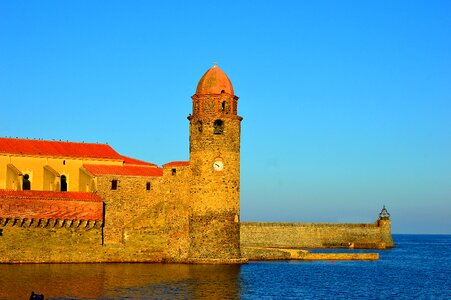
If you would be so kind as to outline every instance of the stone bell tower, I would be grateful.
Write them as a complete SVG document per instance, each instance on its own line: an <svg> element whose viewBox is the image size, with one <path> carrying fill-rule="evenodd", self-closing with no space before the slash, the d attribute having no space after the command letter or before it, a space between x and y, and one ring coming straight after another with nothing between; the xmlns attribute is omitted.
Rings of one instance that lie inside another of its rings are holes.
<svg viewBox="0 0 451 300"><path fill-rule="evenodd" d="M190 243L189 258L193 260L210 261L217 261L221 263L241 263L239 223L240 217L239 207L240 189L240 125L242 118L237 114L238 102L238 97L234 95L232 84L226 74L216 64L203 75L198 84L196 92L192 97L192 113L188 118L190 122L190 163L193 179L190 191Z"/></svg>

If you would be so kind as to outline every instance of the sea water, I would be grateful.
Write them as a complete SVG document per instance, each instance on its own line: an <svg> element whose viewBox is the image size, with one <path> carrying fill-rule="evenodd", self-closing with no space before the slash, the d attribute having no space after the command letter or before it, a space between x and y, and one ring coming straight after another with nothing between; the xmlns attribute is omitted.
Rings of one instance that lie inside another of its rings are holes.
<svg viewBox="0 0 451 300"><path fill-rule="evenodd" d="M252 262L242 266L230 265L221 266L211 265L155 264L0 264L0 299L28 299L32 291L44 295L46 299L382 299L386 298L401 299L451 299L451 235L393 235L397 247L389 250L377 251L380 255L380 261L326 261Z"/></svg>

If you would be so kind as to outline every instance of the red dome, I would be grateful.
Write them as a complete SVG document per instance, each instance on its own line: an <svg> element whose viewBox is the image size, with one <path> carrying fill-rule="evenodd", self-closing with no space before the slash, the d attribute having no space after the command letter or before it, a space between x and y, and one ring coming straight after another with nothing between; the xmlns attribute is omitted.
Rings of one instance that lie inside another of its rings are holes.
<svg viewBox="0 0 451 300"><path fill-rule="evenodd" d="M221 94L222 91L229 94L234 95L234 91L230 80L224 72L216 65L215 65L207 71L202 77L199 82L197 86L196 93L197 95L208 94Z"/></svg>

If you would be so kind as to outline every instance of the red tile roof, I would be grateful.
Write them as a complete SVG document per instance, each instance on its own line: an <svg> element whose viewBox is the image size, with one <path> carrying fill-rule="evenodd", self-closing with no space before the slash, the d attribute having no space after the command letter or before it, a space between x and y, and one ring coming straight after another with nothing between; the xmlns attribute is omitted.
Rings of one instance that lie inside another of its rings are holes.
<svg viewBox="0 0 451 300"><path fill-rule="evenodd" d="M163 165L163 167L180 166L187 166L189 165L189 161L174 161L167 163Z"/></svg>
<svg viewBox="0 0 451 300"><path fill-rule="evenodd" d="M0 190L0 218L6 218L33 219L37 220L42 219L79 220L103 220L103 203L101 198L97 195L92 193L72 192L58 192L36 191L22 191Z"/></svg>
<svg viewBox="0 0 451 300"><path fill-rule="evenodd" d="M126 156L122 156L123 160L126 166L127 165L144 165L148 166L157 167L157 165L152 163L147 162L132 158Z"/></svg>
<svg viewBox="0 0 451 300"><path fill-rule="evenodd" d="M63 200L72 201L70 200L79 201L102 201L102 198L98 195L93 193L81 192L64 192L42 191L34 191L36 190L22 191L8 190L0 189L0 198L4 199L5 198L28 199L34 199L57 200Z"/></svg>
<svg viewBox="0 0 451 300"><path fill-rule="evenodd" d="M95 176L102 175L106 175L129 176L163 176L163 169L149 166L122 166L108 165L104 165L84 164L83 167L90 173Z"/></svg>
<svg viewBox="0 0 451 300"><path fill-rule="evenodd" d="M51 156L63 157L86 158L118 159L123 160L122 156L116 152L113 148L106 144L81 143L77 142L48 141L42 140L32 140L13 138L0 138L0 153L24 155Z"/></svg>

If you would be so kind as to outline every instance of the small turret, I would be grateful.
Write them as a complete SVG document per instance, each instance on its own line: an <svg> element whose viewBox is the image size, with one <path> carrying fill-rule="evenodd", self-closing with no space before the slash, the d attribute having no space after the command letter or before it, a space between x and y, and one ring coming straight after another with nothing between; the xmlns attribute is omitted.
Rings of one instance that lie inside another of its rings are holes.
<svg viewBox="0 0 451 300"><path fill-rule="evenodd" d="M379 220L390 220L390 214L389 214L387 209L386 209L385 205L384 205L379 215Z"/></svg>
<svg viewBox="0 0 451 300"><path fill-rule="evenodd" d="M387 248L391 248L396 246L395 245L392 238L391 230L391 226L390 215L384 204L384 206L379 214L379 219L377 222L378 226L380 229L381 236L381 240L385 243Z"/></svg>

